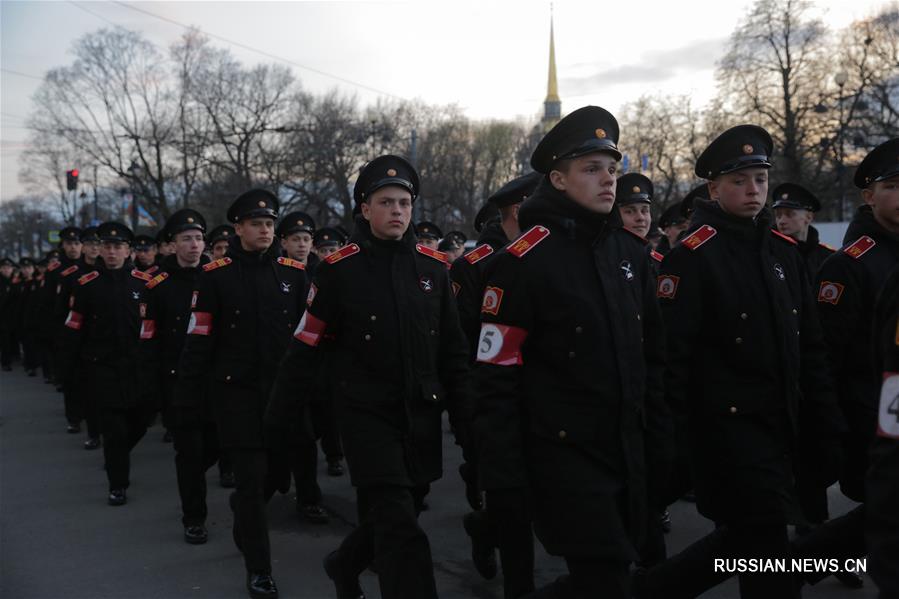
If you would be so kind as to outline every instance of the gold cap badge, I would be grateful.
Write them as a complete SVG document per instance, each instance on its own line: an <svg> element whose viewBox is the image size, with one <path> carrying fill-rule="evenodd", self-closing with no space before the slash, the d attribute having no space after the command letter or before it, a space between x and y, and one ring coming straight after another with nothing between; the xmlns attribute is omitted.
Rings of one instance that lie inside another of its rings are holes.
<svg viewBox="0 0 899 599"><path fill-rule="evenodd" d="M752 145L746 144L745 144L742 149L744 153L748 155L753 153L754 149Z"/></svg>
<svg viewBox="0 0 899 599"><path fill-rule="evenodd" d="M387 175L391 177L393 177L397 175L397 171L396 170L391 168L387 170Z"/></svg>
<svg viewBox="0 0 899 599"><path fill-rule="evenodd" d="M632 192L635 193L639 193L641 190L639 186L635 186L632 188Z"/></svg>
<svg viewBox="0 0 899 599"><path fill-rule="evenodd" d="M258 203L258 206L261 207L261 208L266 206L266 205L265 201L260 200Z"/></svg>
<svg viewBox="0 0 899 599"><path fill-rule="evenodd" d="M604 129L600 128L599 128L595 130L595 134L597 138L602 139L606 138L607 135Z"/></svg>

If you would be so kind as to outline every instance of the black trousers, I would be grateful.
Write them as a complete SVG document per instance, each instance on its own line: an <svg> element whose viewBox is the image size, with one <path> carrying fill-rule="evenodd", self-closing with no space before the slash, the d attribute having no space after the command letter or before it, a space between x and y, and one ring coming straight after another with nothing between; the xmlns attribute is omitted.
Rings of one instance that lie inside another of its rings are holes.
<svg viewBox="0 0 899 599"><path fill-rule="evenodd" d="M865 531L866 512L864 503L849 512L837 518L832 519L814 529L810 533L795 540L793 546L793 553L796 557L807 558L831 558L838 559L841 563L850 558L861 558L867 554ZM803 574L803 580L811 584L815 584L831 574L824 572L812 572Z"/></svg>
<svg viewBox="0 0 899 599"><path fill-rule="evenodd" d="M793 556L787 534L786 524L738 524L720 527L686 548L681 552L649 570L641 586L639 597L664 597L672 599L694 598L730 578L734 574L715 570L715 559L763 558L768 559L784 558L788 560ZM791 573L738 573L741 599L795 599L798 595L797 586Z"/></svg>
<svg viewBox="0 0 899 599"><path fill-rule="evenodd" d="M333 401L330 399L323 399L319 401L314 401L310 403L311 415L314 429L318 437L320 435L321 448L329 462L340 460L344 457L337 427Z"/></svg>
<svg viewBox="0 0 899 599"><path fill-rule="evenodd" d="M40 347L33 332L29 330L22 332L23 366L26 371L35 371L41 364Z"/></svg>
<svg viewBox="0 0 899 599"><path fill-rule="evenodd" d="M534 544L530 508L523 494L487 490L486 495L487 509L476 512L475 522L478 527L486 526L494 546L498 549L503 577L504 599L516 599L534 591Z"/></svg>
<svg viewBox="0 0 899 599"><path fill-rule="evenodd" d="M0 366L5 367L11 366L13 360L18 351L16 338L12 330L0 330Z"/></svg>
<svg viewBox="0 0 899 599"><path fill-rule="evenodd" d="M106 471L110 489L127 489L130 483L130 453L146 432L146 409L138 406L125 408L101 408L100 415L101 429L104 440L104 454Z"/></svg>
<svg viewBox="0 0 899 599"><path fill-rule="evenodd" d="M206 471L219 460L220 454L216 426L211 422L205 422L195 427L178 428L173 431L177 480L182 509L182 523L185 527L204 524L207 516L206 492Z"/></svg>
<svg viewBox="0 0 899 599"><path fill-rule="evenodd" d="M81 385L64 383L63 391L65 414L67 422L71 425L79 425L86 415L85 404L86 389Z"/></svg>
<svg viewBox="0 0 899 599"><path fill-rule="evenodd" d="M322 493L317 481L318 451L316 443L312 440L311 442L289 448L288 453L288 459L290 463L290 469L293 475L296 488L298 505L317 505L321 503Z"/></svg>
<svg viewBox="0 0 899 599"><path fill-rule="evenodd" d="M372 563L376 566L382 599L436 599L437 595L430 547L426 535L418 524L411 488L388 485L357 488L357 505L360 523L344 540L337 551L337 564L342 573L351 576L357 576Z"/></svg>
<svg viewBox="0 0 899 599"><path fill-rule="evenodd" d="M277 488L274 469L269 468L270 455L265 449L247 448L227 448L236 482L235 491L232 495L232 508L234 512L234 534L244 555L245 566L248 572L266 574L271 574L270 546L267 523L266 504Z"/></svg>

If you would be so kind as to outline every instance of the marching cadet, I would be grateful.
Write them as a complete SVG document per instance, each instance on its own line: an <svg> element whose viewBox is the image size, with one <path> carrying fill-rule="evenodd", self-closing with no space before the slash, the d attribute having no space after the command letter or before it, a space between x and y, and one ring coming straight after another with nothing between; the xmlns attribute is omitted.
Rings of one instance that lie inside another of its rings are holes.
<svg viewBox="0 0 899 599"><path fill-rule="evenodd" d="M211 260L215 261L224 257L228 248L230 239L235 236L234 228L230 225L225 224L214 228L208 235L208 247Z"/></svg>
<svg viewBox="0 0 899 599"><path fill-rule="evenodd" d="M99 406L106 472L109 484L108 504L114 506L124 505L127 501L126 491L130 482L130 452L146 432L147 413L150 408L146 395L147 382L139 363L138 345L141 338L154 335L152 323L144 321L146 306L143 293L148 276L133 268L130 257L133 234L125 225L117 222L105 222L99 226L97 232L102 244L102 264L79 277L70 297L63 338L63 384L68 387L76 383L78 369L88 369L89 392L94 396Z"/></svg>
<svg viewBox="0 0 899 599"><path fill-rule="evenodd" d="M14 320L14 312L13 308L15 297L13 280L16 263L8 257L4 257L0 262L0 363L3 371L11 371L13 355L15 351L15 340L13 332Z"/></svg>
<svg viewBox="0 0 899 599"><path fill-rule="evenodd" d="M185 541L190 544L201 544L207 542L208 534L205 524L207 513L205 472L219 460L221 477L228 475L227 469L223 469L218 440L210 406L210 397L206 393L199 401L197 410L184 409L176 410L171 406L178 377L178 363L187 335L187 325L190 319L192 298L203 265L210 261L203 253L204 247L205 219L198 211L184 208L172 214L165 223L166 237L172 240L175 253L162 259L161 272L146 283L146 324L156 333L144 336L141 345L142 355L153 380L159 387L163 408L163 422L173 431L177 480L182 510L182 521Z"/></svg>
<svg viewBox="0 0 899 599"><path fill-rule="evenodd" d="M89 386L86 369L79 369L75 374L74 392L79 406L79 411L87 425L87 439L82 446L87 450L99 449L101 436L99 409L96 396L85 391ZM71 296L72 288L77 282L78 275L96 269L102 244L97 234L97 227L91 226L82 230L79 238L82 243L82 252L78 271L62 279L62 290L59 296L59 302L65 303L63 299ZM63 304L62 311L67 313L68 306Z"/></svg>
<svg viewBox="0 0 899 599"><path fill-rule="evenodd" d="M843 438L845 460L840 478L840 490L846 497L863 504L845 515L827 522L802 539L802 551L811 553L828 548L832 557L859 557L865 554L864 534L865 520L865 477L869 464L869 452L877 430L877 400L879 393L878 371L873 371L870 352L859 349L873 347L872 315L877 297L891 271L899 262L899 138L894 138L878 146L867 155L857 168L853 183L860 189L864 205L859 207L844 236L844 247L825 260L818 272L816 281L817 309L824 332L838 399L848 426L848 431ZM842 572L838 577L845 584L860 586L861 578ZM806 576L807 582L816 583L818 578Z"/></svg>
<svg viewBox="0 0 899 599"><path fill-rule="evenodd" d="M172 241L167 238L167 232L164 226L163 228L158 231L155 237L156 249L157 247L156 255L154 259L154 264L160 264L163 259L173 254L174 252L174 245Z"/></svg>
<svg viewBox="0 0 899 599"><path fill-rule="evenodd" d="M354 188L354 199L361 212L350 244L328 257L319 267L308 297L308 307L279 370L265 424L273 436L283 436L288 415L311 399L306 392L316 376L316 351L328 351L335 367L331 385L352 484L356 487L360 523L325 560L325 572L334 581L339 599L364 597L357 577L370 563L376 567L383 599L437 598L429 540L417 522L413 490L439 478L442 473L442 412L446 407L464 448L468 423L466 349L443 255L417 243L410 224L413 204L419 192L418 174L406 160L389 154L372 160L361 171Z"/></svg>
<svg viewBox="0 0 899 599"><path fill-rule="evenodd" d="M814 194L800 185L792 183L783 183L774 189L772 195L776 226L780 232L796 240L805 265L809 281L814 281L820 266L835 250L829 246L820 242L818 230L811 225L815 213L821 209L820 201Z"/></svg>
<svg viewBox="0 0 899 599"><path fill-rule="evenodd" d="M533 574L534 560L533 536L529 514L526 508L489 513L483 509L478 486L477 455L473 461L462 465L459 470L466 484L466 495L473 511L465 516L463 523L466 531L472 540L472 558L478 572L486 579L492 579L497 573L495 549L499 549L503 570L505 599L514 599L534 590ZM509 181L487 199L498 217L493 219L484 208L478 215L488 218L486 223L474 223L479 233L478 246L453 263L450 273L463 330L469 343L469 360L472 365L476 360L480 327L480 310L489 266L501 250L521 234L518 222L518 212L521 204L534 190L542 178L542 174L534 172ZM491 501L493 491L488 491L487 502Z"/></svg>
<svg viewBox="0 0 899 599"><path fill-rule="evenodd" d="M689 227L689 220L681 214L681 206L679 202L671 205L664 210L659 220L659 227L663 234L656 248L661 255L666 255L677 242L681 234Z"/></svg>
<svg viewBox="0 0 899 599"><path fill-rule="evenodd" d="M316 231L313 237L313 242L314 252L320 261L324 261L329 256L339 250L342 245L343 238L340 232L335 228L325 227Z"/></svg>
<svg viewBox="0 0 899 599"><path fill-rule="evenodd" d="M627 173L618 178L616 190L616 202L623 227L635 233L645 239L649 232L651 224L651 207L653 195L653 186L650 179L639 173Z"/></svg>
<svg viewBox="0 0 899 599"><path fill-rule="evenodd" d="M664 259L657 287L666 327L668 350L666 393L692 466L698 511L718 525L717 530L650 571L635 595L642 597L692 597L718 582L711 559L744 557L789 558L787 524L801 522L793 484L793 470L813 465L814 481L823 486L835 481L840 462L839 437L844 427L828 373L824 346L805 270L793 239L771 229L773 219L765 206L773 140L763 128L742 124L723 133L702 152L694 168L697 175L707 179L711 201L695 199L690 232ZM740 595L744 598L797 597L790 573L739 573Z"/></svg>
<svg viewBox="0 0 899 599"><path fill-rule="evenodd" d="M40 279L33 300L35 304L35 320L32 329L41 357L41 367L45 384L54 384L54 377L52 368L53 354L55 350L53 346L53 339L50 334L52 320L52 315L43 311L49 303L47 299L52 294L47 286L47 278L49 274L49 268L58 261L58 255L50 251L38 263L38 269L40 273Z"/></svg>
<svg viewBox="0 0 899 599"><path fill-rule="evenodd" d="M29 257L22 257L19 262L18 284L16 288L15 309L15 315L16 337L21 341L23 367L29 377L34 377L39 363L33 332L30 326L35 305L33 299L36 280L34 260Z"/></svg>
<svg viewBox="0 0 899 599"><path fill-rule="evenodd" d="M134 242L134 266L139 270L149 275L154 275L159 268L157 264L157 238L147 235L142 234L135 237ZM165 241L161 241L161 245L166 245Z"/></svg>
<svg viewBox="0 0 899 599"><path fill-rule="evenodd" d="M879 389L877 436L873 442L866 482L867 510L867 543L871 576L879 588L883 599L899 598L899 573L896 568L899 558L899 522L896 518L896 507L899 503L899 266L895 266L882 289L874 311L874 365L878 372L876 379Z"/></svg>
<svg viewBox="0 0 899 599"><path fill-rule="evenodd" d="M50 339L53 369L60 365L79 360L78 356L64 355L65 347L62 341L65 330L63 326L70 307L68 301L78 278L84 273L81 260L81 229L74 227L66 227L59 232L61 251L58 263L52 263L48 268L42 306L40 310L43 314L50 315L47 319L46 330L40 333ZM67 430L71 435L80 432L80 423L84 417L82 395L84 389L79 389L73 379L67 389L60 376L56 376L57 390L63 392Z"/></svg>
<svg viewBox="0 0 899 599"><path fill-rule="evenodd" d="M303 312L307 282L303 264L282 256L274 244L274 231L279 205L277 198L268 190L254 189L241 194L228 209L227 218L235 227L235 236L230 238L226 256L203 266L191 302L192 311L173 401L176 410L186 412L180 418L187 422L201 412L204 400L210 397L221 448L229 453L236 483L230 502L234 515L233 535L236 546L243 552L246 571L246 586L251 598L269 599L277 597L278 591L272 575L266 504L275 491L289 486L289 473L278 467L283 460L269 452L263 433L262 419L278 363Z"/></svg>
<svg viewBox="0 0 899 599"><path fill-rule="evenodd" d="M447 263L451 266L464 252L464 245L458 241L458 237L448 235L438 243L437 250L445 254Z"/></svg>
<svg viewBox="0 0 899 599"><path fill-rule="evenodd" d="M436 250L440 240L443 236L441 229L434 223L427 221L421 221L415 225L415 232L421 245Z"/></svg>
<svg viewBox="0 0 899 599"><path fill-rule="evenodd" d="M565 557L570 575L532 594L536 597L629 597L629 571L643 537L648 480L665 477L662 457L671 453L670 421L664 430L645 430L648 413L667 414L661 391L663 344L653 275L645 251L645 243L623 229L615 209L618 123L607 110L589 105L567 115L544 136L531 156L531 167L545 175L535 191L521 206L517 218L524 233L493 261L482 301L477 373L475 425L481 485L487 492L490 519L506 510L522 510L529 492L533 494L535 533L549 554Z"/></svg>
<svg viewBox="0 0 899 599"><path fill-rule="evenodd" d="M296 511L311 523L320 524L328 523L329 517L321 505L322 495L317 479L318 452L315 438L293 439L293 444L287 452L296 487ZM288 257L307 266L307 276L311 276L312 271L309 267L308 262L312 248L315 224L311 216L303 212L292 212L282 218L275 231L283 250ZM320 419L325 413L333 419L333 411L326 408L313 410L310 403L301 418L314 418L313 428L316 432L322 429ZM316 406L321 402L314 402Z"/></svg>

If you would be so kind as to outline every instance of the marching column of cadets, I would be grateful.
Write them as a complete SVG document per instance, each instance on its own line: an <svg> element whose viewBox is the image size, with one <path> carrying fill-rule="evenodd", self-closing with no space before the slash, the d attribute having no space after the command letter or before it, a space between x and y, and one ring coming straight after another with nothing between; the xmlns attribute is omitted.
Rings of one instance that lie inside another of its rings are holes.
<svg viewBox="0 0 899 599"><path fill-rule="evenodd" d="M861 557L871 553L871 575L885 597L899 597L899 532L893 516L899 490L899 323L899 138L880 143L859 165L853 178L862 200L839 249L823 245L812 222L821 203L809 189L787 181L768 191L773 141L763 128L744 124L721 133L698 158L694 173L704 181L652 223L653 184L640 173L617 176L619 129L613 114L591 105L567 115L542 138L531 158L532 173L512 180L490 196L473 223L479 237L465 254L466 235L410 218L421 188L415 167L399 156L379 156L364 166L354 187L354 231L317 226L304 211L281 215L277 196L256 188L233 200L225 224L208 231L205 216L189 208L173 213L155 239L115 222L60 231L60 247L41 259L0 260L0 365L7 372L15 360L62 392L67 433L87 428L86 449L103 448L110 506L127 504L131 451L159 414L174 451L185 542L206 543L206 470L218 463L220 485L232 488L233 540L245 559L247 591L252 598L275 598L265 503L295 481L298 514L314 523L328 523L317 478L319 443L332 477L344 474L344 459L357 495L359 525L323 562L338 599L365 597L358 575L368 566L377 572L382 598L438 597L430 542L417 521L432 483L442 476L441 414L446 410L464 459L459 471L470 511L462 517L476 573L488 580L502 573L504 597L694 597L729 577L710 565L718 557ZM688 497L716 528L677 555L667 556L664 534L672 525L666 507ZM792 598L827 574L740 573L741 598ZM569 574L535 590L533 537L551 554L564 558ZM836 483L860 507L830 520L826 489ZM838 572L839 581L852 588L864 584L856 573Z"/></svg>

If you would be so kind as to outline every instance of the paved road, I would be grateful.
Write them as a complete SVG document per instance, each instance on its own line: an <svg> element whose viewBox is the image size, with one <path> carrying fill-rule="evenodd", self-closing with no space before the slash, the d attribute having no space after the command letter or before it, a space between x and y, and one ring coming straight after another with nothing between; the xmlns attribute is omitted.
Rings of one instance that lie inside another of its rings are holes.
<svg viewBox="0 0 899 599"><path fill-rule="evenodd" d="M107 507L102 452L81 450L82 435L65 435L62 396L46 385L17 371L0 375L0 596L17 599L160 598L172 599L245 598L243 564L230 536L231 514L227 506L228 491L218 487L216 469L209 471L209 543L192 547L183 542L171 444L161 443L162 429L152 428L133 454L132 482L126 507ZM293 510L293 494L275 496L269 507L274 575L284 598L309 599L333 598L333 588L320 567L321 558L338 544L355 520L353 494L346 477L330 478L322 474L320 478L332 522L324 527L300 522ZM440 597L450 599L492 599L502 597L500 582L481 580L471 566L460 518L466 509L461 482L456 474L459 454L448 434L446 438L446 477L434 485L429 500L431 508L420 519L431 540ZM711 529L690 503L679 503L672 507L674 530L667 538L670 550L676 551ZM862 591L849 591L830 578L804 593L806 599L872 599L877 595L869 579ZM546 583L563 573L563 563L537 549L538 583ZM708 599L731 599L739 594L733 581L702 596ZM361 581L371 599L379 598L376 576L366 572ZM847 511L852 505L832 491L832 510L835 515Z"/></svg>

